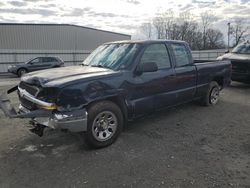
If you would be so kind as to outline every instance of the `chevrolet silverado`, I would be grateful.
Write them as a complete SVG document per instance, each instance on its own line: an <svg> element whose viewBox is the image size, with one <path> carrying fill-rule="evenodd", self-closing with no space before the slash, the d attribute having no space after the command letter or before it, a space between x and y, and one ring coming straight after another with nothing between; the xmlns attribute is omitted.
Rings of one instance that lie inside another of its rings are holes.
<svg viewBox="0 0 250 188"><path fill-rule="evenodd" d="M90 54L80 66L76 66L66 67L29 73L23 76L19 85L2 94L0 98L0 107L3 111L5 115L11 118L29 118L32 126L31 131L42 137L44 128L49 128L72 131L73 132L84 132L87 143L91 146L97 148L108 146L116 140L123 128L124 122L133 120L137 118L161 109L185 103L191 101L198 100L202 105L211 106L216 105L219 99L220 90L229 84L231 80L231 65L229 61L206 62L198 63L193 61L190 49L187 43L182 41L154 40L148 41L123 41L106 43L100 46ZM15 110L6 94L16 91L20 99L20 104L18 112Z"/></svg>

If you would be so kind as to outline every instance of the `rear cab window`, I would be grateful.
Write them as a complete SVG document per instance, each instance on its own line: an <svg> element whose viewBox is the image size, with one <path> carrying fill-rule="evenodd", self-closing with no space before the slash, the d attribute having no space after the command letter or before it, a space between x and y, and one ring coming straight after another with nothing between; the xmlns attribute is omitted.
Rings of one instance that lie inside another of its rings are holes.
<svg viewBox="0 0 250 188"><path fill-rule="evenodd" d="M149 44L151 45L147 46L141 58L141 59L140 63L142 64L151 62L155 62L157 64L158 68L158 69L162 69L169 68L171 67L170 58L166 47L165 44Z"/></svg>
<svg viewBox="0 0 250 188"><path fill-rule="evenodd" d="M184 66L189 64L191 63L190 59L190 55L188 50L186 46L184 44L180 44L174 43L175 44L171 44L171 47L173 51L173 55L175 59L176 65L178 67Z"/></svg>

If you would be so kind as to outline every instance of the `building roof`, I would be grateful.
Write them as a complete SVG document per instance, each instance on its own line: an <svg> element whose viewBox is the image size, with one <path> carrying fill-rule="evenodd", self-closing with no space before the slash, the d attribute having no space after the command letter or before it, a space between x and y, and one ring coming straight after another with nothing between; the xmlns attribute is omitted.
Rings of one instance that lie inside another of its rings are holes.
<svg viewBox="0 0 250 188"><path fill-rule="evenodd" d="M2 25L25 25L40 26L66 26L77 27L87 29L98 31L110 33L117 34L125 36L131 37L131 35L121 33L110 31L108 31L100 29L93 28L84 26L77 25L71 24L48 24L32 23L0 23L0 27Z"/></svg>
<svg viewBox="0 0 250 188"><path fill-rule="evenodd" d="M176 43L186 43L185 41L175 40L157 39L159 40L127 40L119 41L109 42L105 43L108 44L123 43L139 43L143 44L158 43L167 42L171 43L175 42Z"/></svg>

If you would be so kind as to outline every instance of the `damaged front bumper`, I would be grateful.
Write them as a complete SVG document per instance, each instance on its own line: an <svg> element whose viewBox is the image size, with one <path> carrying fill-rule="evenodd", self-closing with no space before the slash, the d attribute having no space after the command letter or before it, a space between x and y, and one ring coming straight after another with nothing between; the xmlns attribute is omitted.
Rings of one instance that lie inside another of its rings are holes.
<svg viewBox="0 0 250 188"><path fill-rule="evenodd" d="M31 123L34 127L38 126L47 127L55 129L67 130L73 132L79 132L86 131L87 129L87 113L86 109L82 109L71 111L64 112L60 112L56 110L53 110L39 109L31 111L21 105L19 107L18 113L15 109L8 98L6 94L1 94L0 97L0 107L6 116L10 118L31 118ZM36 98L24 90L20 88L18 88L20 95L30 101L38 105L38 106L49 107L47 108L52 107L53 104L42 101Z"/></svg>

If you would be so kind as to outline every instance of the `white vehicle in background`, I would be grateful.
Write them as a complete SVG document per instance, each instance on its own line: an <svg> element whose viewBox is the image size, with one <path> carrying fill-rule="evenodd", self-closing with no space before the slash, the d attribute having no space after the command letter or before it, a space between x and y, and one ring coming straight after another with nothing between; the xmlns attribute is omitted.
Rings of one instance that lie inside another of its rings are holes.
<svg viewBox="0 0 250 188"><path fill-rule="evenodd" d="M250 83L250 42L248 41L246 42L244 42L238 45L229 53L227 53L217 58L217 60L230 60L232 65L232 78L230 78L234 81L237 81L245 83Z"/></svg>

